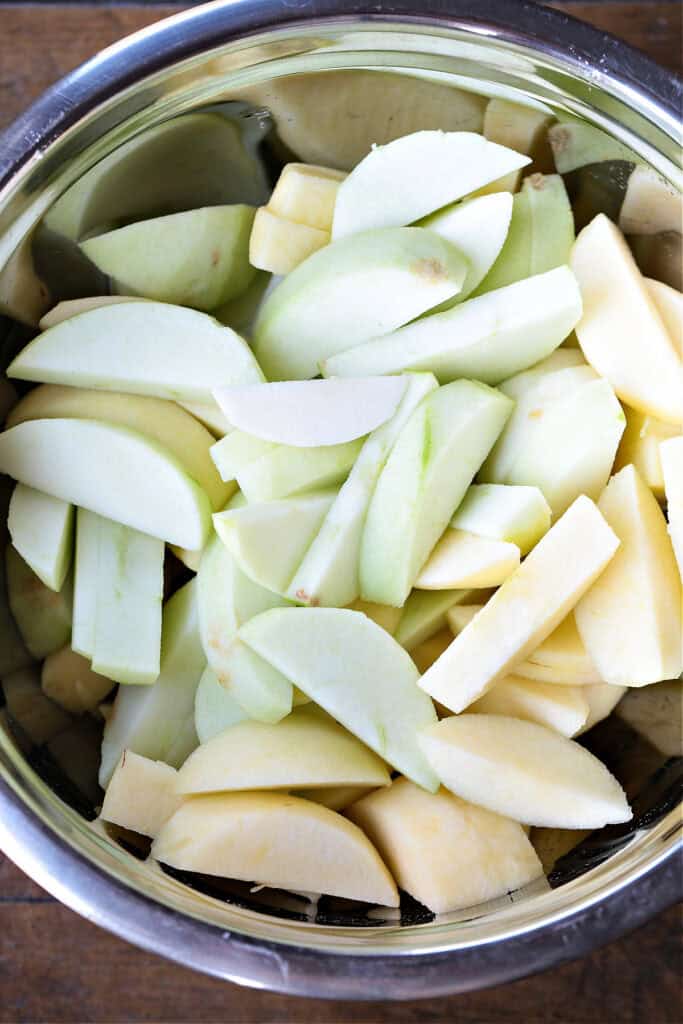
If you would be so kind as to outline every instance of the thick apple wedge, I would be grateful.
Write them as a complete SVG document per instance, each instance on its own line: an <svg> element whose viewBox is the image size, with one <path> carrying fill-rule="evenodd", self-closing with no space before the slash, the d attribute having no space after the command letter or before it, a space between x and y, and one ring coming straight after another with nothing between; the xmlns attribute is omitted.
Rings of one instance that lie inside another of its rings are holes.
<svg viewBox="0 0 683 1024"><path fill-rule="evenodd" d="M72 580L69 576L58 593L45 585L12 546L8 544L5 557L8 598L10 609L27 650L35 658L40 659L63 646L68 640L71 633L72 609Z"/></svg>
<svg viewBox="0 0 683 1024"><path fill-rule="evenodd" d="M230 793L188 799L163 826L152 847L152 856L158 861L183 870L245 880L283 889L312 891L387 906L399 906L399 896L392 878L375 849L359 828L340 815L318 804L289 795L273 793Z"/></svg>
<svg viewBox="0 0 683 1024"><path fill-rule="evenodd" d="M666 327L673 344L680 357L683 359L683 293L672 287L658 280L646 278L645 284L659 314Z"/></svg>
<svg viewBox="0 0 683 1024"><path fill-rule="evenodd" d="M416 227L371 231L327 246L311 256L283 280L269 295L261 308L254 330L254 353L269 380L305 379L317 376L320 362L339 352L394 330L428 310L459 293L468 272L467 263L455 247L432 232Z"/></svg>
<svg viewBox="0 0 683 1024"><path fill-rule="evenodd" d="M189 795L236 790L292 789L352 785L382 786L390 784L390 775L382 760L314 704L302 705L276 725L247 721L233 725L211 740L197 748L181 768L178 779L178 792Z"/></svg>
<svg viewBox="0 0 683 1024"><path fill-rule="evenodd" d="M155 302L132 301L96 308L63 322L39 335L23 349L8 367L8 376L26 380L148 395L179 401L211 402L213 388L217 385L260 383L263 376L246 342L232 330L205 314L179 306Z"/></svg>
<svg viewBox="0 0 683 1024"><path fill-rule="evenodd" d="M581 317L581 299L576 281L567 266L550 271L470 299L460 305L418 320L382 337L378 337L326 359L321 365L324 376L361 376L371 374L397 373L408 370L433 372L442 384L460 377L470 377L491 384L495 384L543 359L561 344Z"/></svg>
<svg viewBox="0 0 683 1024"><path fill-rule="evenodd" d="M437 389L436 379L430 374L406 375L407 390L394 416L371 434L366 440L348 476L326 516L316 536L304 556L291 581L288 596L302 603L341 607L351 604L360 594L359 568L362 537L369 504L379 476L388 456L407 421L424 397Z"/></svg>
<svg viewBox="0 0 683 1024"><path fill-rule="evenodd" d="M293 162L285 165L282 170L268 202L268 208L278 216L300 224L307 225L329 233L331 229L335 203L339 185L346 176L344 172L320 165Z"/></svg>
<svg viewBox="0 0 683 1024"><path fill-rule="evenodd" d="M406 390L406 378L397 377L275 382L241 388L219 388L214 391L214 397L234 427L267 441L298 447L313 447L335 445L354 440L371 432L393 416Z"/></svg>
<svg viewBox="0 0 683 1024"><path fill-rule="evenodd" d="M474 600L471 591L457 591L451 590L439 592L413 590L404 604L399 622L393 634L398 643L408 651L427 640L446 626L448 610L459 604Z"/></svg>
<svg viewBox="0 0 683 1024"><path fill-rule="evenodd" d="M329 232L279 216L268 207L261 207L256 211L249 243L249 261L252 267L278 275L287 275L314 253L329 244L330 238Z"/></svg>
<svg viewBox="0 0 683 1024"><path fill-rule="evenodd" d="M92 237L80 244L80 248L99 270L114 281L118 290L162 302L191 307L203 311L212 310L244 291L256 272L249 262L249 239L255 212L252 206L238 205L204 207L139 221Z"/></svg>
<svg viewBox="0 0 683 1024"><path fill-rule="evenodd" d="M683 671L681 636L681 588L674 554L665 519L656 500L633 466L627 466L611 479L598 503L598 507L621 543L619 549L604 572L577 604L574 614L580 635L603 680L614 685L641 686L676 677Z"/></svg>
<svg viewBox="0 0 683 1024"><path fill-rule="evenodd" d="M530 680L513 674L504 677L468 708L468 713L502 715L534 722L569 738L581 732L588 718L590 707L585 691L591 687L562 686Z"/></svg>
<svg viewBox="0 0 683 1024"><path fill-rule="evenodd" d="M200 744L204 744L229 727L245 720L248 716L241 706L219 682L213 670L207 665L200 679L195 696L194 711L195 728Z"/></svg>
<svg viewBox="0 0 683 1024"><path fill-rule="evenodd" d="M452 528L469 532L484 537L517 545L523 555L527 554L550 528L551 511L542 493L537 487L478 484L470 487L449 524Z"/></svg>
<svg viewBox="0 0 683 1024"><path fill-rule="evenodd" d="M362 829L376 847L395 877L398 885L430 910L438 914L477 905L521 888L542 875L542 866L522 827L516 822L469 803L443 789L433 794L427 793L406 779L397 779L390 787L369 795L347 809L346 816Z"/></svg>
<svg viewBox="0 0 683 1024"><path fill-rule="evenodd" d="M48 655L43 663L41 671L41 687L46 696L71 713L80 714L87 711L94 712L114 686L113 681L93 671L88 660L75 652L68 645Z"/></svg>
<svg viewBox="0 0 683 1024"><path fill-rule="evenodd" d="M460 380L432 392L419 405L403 428L378 479L366 517L361 545L359 574L361 595L364 599L401 607L404 603L420 570L464 495L476 472L500 433L510 413L512 403L499 393L478 382Z"/></svg>
<svg viewBox="0 0 683 1024"><path fill-rule="evenodd" d="M595 683L581 688L581 693L588 705L589 710L587 719L575 736L581 735L609 716L627 691L627 687L612 685L605 683Z"/></svg>
<svg viewBox="0 0 683 1024"><path fill-rule="evenodd" d="M94 420L55 418L24 422L0 434L0 469L21 483L166 541L191 549L202 549L210 527L210 507L208 498L175 458L157 443L127 428Z"/></svg>
<svg viewBox="0 0 683 1024"><path fill-rule="evenodd" d="M464 132L420 131L375 148L358 164L339 187L336 199L332 231L333 239L373 229L394 227L413 223L420 218L529 163L529 158L505 147L490 142L476 133Z"/></svg>
<svg viewBox="0 0 683 1024"><path fill-rule="evenodd" d="M484 537L460 529L448 528L438 542L417 576L414 585L417 590L443 590L461 588L481 588L496 587L503 583L520 565L520 550L517 545L503 541Z"/></svg>
<svg viewBox="0 0 683 1024"><path fill-rule="evenodd" d="M619 540L591 500L581 496L541 540L520 566L457 637L445 653L420 680L420 686L443 705L458 714L535 650L557 626L610 562L619 546Z"/></svg>
<svg viewBox="0 0 683 1024"><path fill-rule="evenodd" d="M151 397L58 385L46 384L33 389L14 407L7 419L6 428L34 419L73 418L99 420L129 428L156 441L176 457L188 473L205 492L215 510L222 508L230 496L231 486L221 481L209 453L215 439L193 416L173 402Z"/></svg>
<svg viewBox="0 0 683 1024"><path fill-rule="evenodd" d="M73 720L61 707L51 701L41 690L37 666L15 671L3 677L2 686L7 711L10 717L20 728L31 743L37 746L42 746L69 728Z"/></svg>
<svg viewBox="0 0 683 1024"><path fill-rule="evenodd" d="M415 740L417 729L436 720L433 704L417 687L418 672L408 654L382 629L363 614L345 609L274 609L250 619L238 634L243 643L289 678L347 729L394 767L428 789L436 789L436 778L426 764Z"/></svg>
<svg viewBox="0 0 683 1024"><path fill-rule="evenodd" d="M73 550L74 510L73 505L19 483L15 486L10 503L7 523L13 546L45 585L55 591L60 591L70 567Z"/></svg>
<svg viewBox="0 0 683 1024"><path fill-rule="evenodd" d="M183 797L176 791L177 771L168 764L142 756L130 750L124 750L107 787L100 815L102 819L143 835L154 838L166 822L182 803Z"/></svg>
<svg viewBox="0 0 683 1024"><path fill-rule="evenodd" d="M681 436L681 427L670 423L665 423L652 416L626 406L624 410L626 421L626 425L614 463L614 470L618 471L631 464L636 468L640 476L660 501L664 499L664 480L660 455L660 443L668 439Z"/></svg>
<svg viewBox="0 0 683 1024"><path fill-rule="evenodd" d="M445 787L464 799L527 825L564 828L599 828L607 824L629 821L632 815L622 787L602 763L579 744L535 723L500 715L467 714L450 717L420 733L419 741L432 766Z"/></svg>
<svg viewBox="0 0 683 1024"><path fill-rule="evenodd" d="M578 279L583 299L584 311L576 330L583 353L596 371L609 380L618 396L631 406L667 422L683 424L683 367L641 274L621 233L604 214L599 214L579 235L572 251L571 266Z"/></svg>
<svg viewBox="0 0 683 1024"><path fill-rule="evenodd" d="M530 276L530 257L533 231L529 196L527 192L521 191L514 194L509 227L504 243L496 259L485 276L475 290L474 296L506 287Z"/></svg>
<svg viewBox="0 0 683 1024"><path fill-rule="evenodd" d="M678 564L681 580L683 584L683 437L665 441L660 446L660 454L667 504L668 528Z"/></svg>
<svg viewBox="0 0 683 1024"><path fill-rule="evenodd" d="M41 317L38 326L42 332L80 314L103 306L112 305L134 301L139 301L139 297L132 295L99 295L61 301Z"/></svg>
<svg viewBox="0 0 683 1024"><path fill-rule="evenodd" d="M592 125L578 121L568 121L553 125L548 133L557 171L563 175L583 166L606 161L621 161L635 163L638 159L633 151L603 131Z"/></svg>
<svg viewBox="0 0 683 1024"><path fill-rule="evenodd" d="M680 232L683 220L683 209L680 192L655 171L651 168L641 164L637 164L630 175L619 215L619 227L625 234L654 235L664 232Z"/></svg>
<svg viewBox="0 0 683 1024"><path fill-rule="evenodd" d="M494 97L488 101L484 117L483 134L487 139L533 157L533 163L552 164L547 136L547 130L552 122L552 114L548 108L540 109L498 97Z"/></svg>

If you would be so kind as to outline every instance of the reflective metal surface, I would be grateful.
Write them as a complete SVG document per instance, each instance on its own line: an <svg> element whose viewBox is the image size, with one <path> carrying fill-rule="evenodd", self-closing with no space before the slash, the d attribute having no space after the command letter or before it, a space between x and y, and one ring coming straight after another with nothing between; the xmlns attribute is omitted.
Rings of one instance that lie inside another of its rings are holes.
<svg viewBox="0 0 683 1024"><path fill-rule="evenodd" d="M554 11L519 2L381 4L242 1L193 9L110 48L45 95L0 141L0 268L29 234L37 277L24 276L16 316L30 324L50 300L97 291L91 267L79 259L74 240L105 225L205 202L260 201L282 163L293 156L349 165L385 132L391 137L426 126L477 128L487 95L545 104L555 113L581 116L612 134L680 187L680 83L638 53ZM73 809L89 810L54 775L39 751L25 758L0 728L0 847L38 882L84 916L137 944L210 973L254 986L333 998L388 999L443 994L496 984L577 956L641 923L682 895L678 846L680 775L670 724L680 716L680 683L672 692L628 696L630 713L595 728L586 741L626 785L637 814L630 826L602 830L559 860L546 883L483 906L436 919L417 906L405 905L399 920L325 899L317 905L194 877L191 888L112 842ZM600 188L611 194L622 187L615 172ZM5 324L10 337L25 338L27 329Z"/></svg>

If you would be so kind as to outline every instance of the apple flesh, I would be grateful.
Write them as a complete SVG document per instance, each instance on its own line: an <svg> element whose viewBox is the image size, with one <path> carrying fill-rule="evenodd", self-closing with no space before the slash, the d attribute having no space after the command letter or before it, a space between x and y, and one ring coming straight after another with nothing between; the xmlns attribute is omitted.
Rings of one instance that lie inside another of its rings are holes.
<svg viewBox="0 0 683 1024"><path fill-rule="evenodd" d="M43 663L41 671L41 687L46 696L70 713L77 714L95 711L114 686L112 680L94 671L91 667L87 659L76 653L68 645L48 655Z"/></svg>
<svg viewBox="0 0 683 1024"><path fill-rule="evenodd" d="M94 420L55 418L21 423L0 435L0 469L21 483L166 541L192 549L203 547L210 525L210 504L204 493L174 457L157 443L127 428Z"/></svg>
<svg viewBox="0 0 683 1024"><path fill-rule="evenodd" d="M232 427L214 400L210 402L182 402L178 404L209 431L215 439L220 439L231 431Z"/></svg>
<svg viewBox="0 0 683 1024"><path fill-rule="evenodd" d="M400 607L404 604L419 572L509 416L512 403L499 393L478 382L460 380L438 389L423 399L402 430L379 477L369 506L361 544L359 576L362 599Z"/></svg>
<svg viewBox="0 0 683 1024"><path fill-rule="evenodd" d="M460 797L527 825L564 828L599 828L607 824L629 821L632 814L621 785L600 761L574 741L533 722L501 715L465 714L450 717L420 733L420 744L444 786Z"/></svg>
<svg viewBox="0 0 683 1024"><path fill-rule="evenodd" d="M280 217L327 232L331 231L334 209L339 186L346 176L343 172L328 167L302 163L289 163L284 166L268 203L268 209Z"/></svg>
<svg viewBox="0 0 683 1024"><path fill-rule="evenodd" d="M450 526L455 529L515 545L519 548L522 555L526 555L550 528L551 510L538 487L491 484L477 484L470 487L451 520Z"/></svg>
<svg viewBox="0 0 683 1024"><path fill-rule="evenodd" d="M503 583L520 565L520 549L514 544L480 536L463 530L450 528L445 531L420 571L414 584L417 589L436 591L460 588L480 588L496 587Z"/></svg>
<svg viewBox="0 0 683 1024"><path fill-rule="evenodd" d="M650 167L638 163L630 175L619 215L619 227L625 234L652 235L670 231L680 233L683 220L683 211L680 192Z"/></svg>
<svg viewBox="0 0 683 1024"><path fill-rule="evenodd" d="M542 875L542 867L523 829L518 823L467 802L443 789L433 794L427 793L406 779L398 779L388 788L372 793L347 809L346 815L365 832L387 864L400 887L433 912L439 914L481 904L523 887Z"/></svg>
<svg viewBox="0 0 683 1024"><path fill-rule="evenodd" d="M547 130L552 122L552 115L549 110L536 108L495 96L489 100L484 117L483 134L489 140L532 157L534 164L550 165L552 160L547 139Z"/></svg>
<svg viewBox="0 0 683 1024"><path fill-rule="evenodd" d="M195 696L194 711L195 730L200 744L205 744L226 729L248 718L242 707L220 683L212 669L207 666L200 679Z"/></svg>
<svg viewBox="0 0 683 1024"><path fill-rule="evenodd" d="M603 680L614 685L641 686L678 676L683 672L681 634L681 587L674 554L665 519L656 500L633 466L627 466L611 479L598 502L598 508L620 541L620 547L608 567L575 607L575 618L580 635Z"/></svg>
<svg viewBox="0 0 683 1024"><path fill-rule="evenodd" d="M615 472L631 464L636 468L640 476L660 501L664 499L664 480L660 455L660 443L669 438L679 437L681 433L680 427L658 420L654 417L626 406L624 410L626 423L614 464Z"/></svg>
<svg viewBox="0 0 683 1024"><path fill-rule="evenodd" d="M131 295L99 295L61 301L41 317L38 326L42 332L82 313L104 306L135 301L139 301L139 297Z"/></svg>
<svg viewBox="0 0 683 1024"><path fill-rule="evenodd" d="M409 652L427 640L446 626L448 610L459 604L468 602L473 596L470 591L423 591L413 590L404 604L399 622L394 632L397 642Z"/></svg>
<svg viewBox="0 0 683 1024"><path fill-rule="evenodd" d="M272 609L253 618L243 626L238 635L242 642L296 684L342 725L393 766L426 788L434 790L437 782L417 746L416 730L436 720L433 704L417 687L418 672L408 654L382 629L364 615L350 610L322 608L294 609Z"/></svg>
<svg viewBox="0 0 683 1024"><path fill-rule="evenodd" d="M63 646L69 639L71 632L72 608L72 580L68 578L59 592L55 592L44 584L14 548L9 544L6 550L6 572L9 606L27 651L36 659L42 658Z"/></svg>
<svg viewBox="0 0 683 1024"><path fill-rule="evenodd" d="M74 573L73 604L71 645L74 652L90 660L93 656L97 611L97 594L99 587L99 528L100 516L83 508L78 508L76 516Z"/></svg>
<svg viewBox="0 0 683 1024"><path fill-rule="evenodd" d="M7 711L11 720L17 724L30 743L37 746L42 746L70 727L73 721L66 711L50 700L42 691L37 666L18 670L3 677L2 684Z"/></svg>
<svg viewBox="0 0 683 1024"><path fill-rule="evenodd" d="M527 192L521 191L514 194L509 227L503 245L494 262L475 290L475 296L506 287L530 276L530 256L532 244L532 226L530 200Z"/></svg>
<svg viewBox="0 0 683 1024"><path fill-rule="evenodd" d="M19 483L15 486L9 506L8 527L13 546L45 585L55 591L60 591L70 567L73 551L74 509L71 504Z"/></svg>
<svg viewBox="0 0 683 1024"><path fill-rule="evenodd" d="M659 314L666 327L673 345L683 360L683 293L660 281L646 278L645 284Z"/></svg>
<svg viewBox="0 0 683 1024"><path fill-rule="evenodd" d="M580 167L606 161L623 161L635 163L637 158L634 152L611 136L592 125L576 121L560 122L551 127L548 134L557 170L562 176Z"/></svg>
<svg viewBox="0 0 683 1024"><path fill-rule="evenodd" d="M329 232L303 223L298 223L278 215L267 207L262 207L256 211L249 243L249 262L251 266L278 275L287 275L314 253L329 244L330 238Z"/></svg>
<svg viewBox="0 0 683 1024"><path fill-rule="evenodd" d="M665 441L660 446L660 455L664 480L665 494L667 502L668 527L677 561L682 584L683 582L683 439L677 438Z"/></svg>
<svg viewBox="0 0 683 1024"><path fill-rule="evenodd" d="M348 606L352 610L361 612L364 614L387 632L393 636L402 617L403 610L386 605L363 601L362 599L357 599Z"/></svg>
<svg viewBox="0 0 683 1024"><path fill-rule="evenodd" d="M307 789L295 791L292 795L318 803L334 811L343 811L372 791L373 787L357 786L343 786L320 789Z"/></svg>
<svg viewBox="0 0 683 1024"><path fill-rule="evenodd" d="M100 815L103 820L152 838L156 836L166 822L181 805L183 798L176 790L177 774L176 770L163 762L150 759L128 750L124 750L107 787Z"/></svg>
<svg viewBox="0 0 683 1024"><path fill-rule="evenodd" d="M588 717L576 734L581 735L609 716L616 707L628 689L627 687L612 685L605 683L595 683L581 688L581 693L588 706Z"/></svg>
<svg viewBox="0 0 683 1024"><path fill-rule="evenodd" d="M410 655L421 675L425 673L450 644L452 640L452 635L448 629L444 628L419 644L411 648Z"/></svg>
<svg viewBox="0 0 683 1024"><path fill-rule="evenodd" d="M376 851L361 830L340 815L318 804L285 794L271 793L231 793L198 797L185 801L161 829L150 852L156 860L179 869L254 882L282 889L312 891L387 906L399 906L399 896L392 878Z"/></svg>
<svg viewBox="0 0 683 1024"><path fill-rule="evenodd" d="M468 713L502 715L534 722L569 738L582 732L588 717L590 706L585 691L591 687L561 686L535 681L512 674L502 679L480 698L468 707Z"/></svg>

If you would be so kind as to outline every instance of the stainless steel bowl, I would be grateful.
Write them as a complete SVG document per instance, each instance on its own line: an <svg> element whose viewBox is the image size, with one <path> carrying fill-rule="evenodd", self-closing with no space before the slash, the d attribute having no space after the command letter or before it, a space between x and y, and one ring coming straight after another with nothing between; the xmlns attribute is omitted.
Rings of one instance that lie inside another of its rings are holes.
<svg viewBox="0 0 683 1024"><path fill-rule="evenodd" d="M207 156L202 156L204 202L218 202L237 194L257 197L292 146L287 124L324 123L326 109L319 83L334 70L364 76L354 108L336 108L325 138L354 131L365 147L374 140L372 118L387 82L402 131L423 127L418 91L460 88L544 103L558 113L572 114L604 129L679 186L681 83L622 43L559 13L525 2L437 0L370 3L339 0L225 0L173 17L106 50L49 91L9 129L0 143L0 267L29 236L36 264L57 298L86 293L94 284L53 229L65 220L56 201L100 160L114 169L99 194L78 207L81 233L113 218L183 208L186 183L199 181L186 138L180 152L160 151L117 177L119 148L159 124L201 107L234 122L242 171L236 176L207 174ZM31 877L74 910L135 944L214 975L251 986L329 998L397 999L439 995L494 985L572 959L638 925L681 896L679 761L671 755L670 732L681 710L669 692L667 707L635 704L630 713L593 730L588 741L628 786L637 814L630 826L601 830L556 864L548 886L538 886L487 905L432 920L415 907L405 907L401 919L387 920L329 902L313 910L291 899L257 904L248 889L220 891L205 879L192 879L193 888L132 855L98 831L54 790L77 804L32 752L25 757L0 729L0 847ZM624 169L614 165L597 193L619 198ZM292 109L266 101L298 75Z"/></svg>

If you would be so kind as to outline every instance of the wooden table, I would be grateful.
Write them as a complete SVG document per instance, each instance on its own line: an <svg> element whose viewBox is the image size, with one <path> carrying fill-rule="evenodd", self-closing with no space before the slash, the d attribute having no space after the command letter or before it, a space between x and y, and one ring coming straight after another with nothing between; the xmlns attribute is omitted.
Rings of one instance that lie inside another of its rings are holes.
<svg viewBox="0 0 683 1024"><path fill-rule="evenodd" d="M422 1022L560 1024L681 1024L683 1018L681 980L680 911L675 907L635 933L583 959L543 975L491 990L447 999L392 1004L342 1003L303 1000L243 989L195 974L138 950L101 931L56 902L0 855L0 1022L48 1022L219 1021L244 1024L278 1021L297 1022ZM0 129L50 84L95 52L129 33L180 9L176 6L123 6L0 4ZM681 69L681 4L673 2L558 3L554 4L640 47L665 66Z"/></svg>

